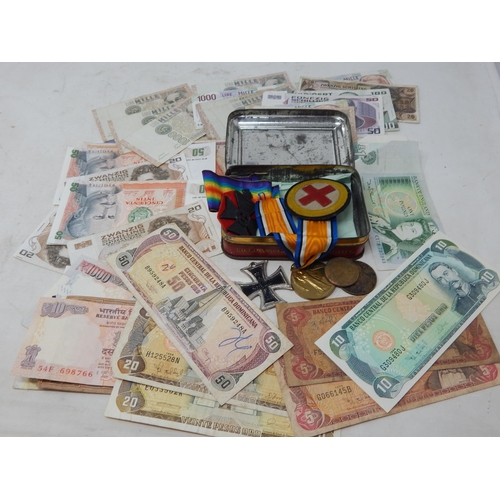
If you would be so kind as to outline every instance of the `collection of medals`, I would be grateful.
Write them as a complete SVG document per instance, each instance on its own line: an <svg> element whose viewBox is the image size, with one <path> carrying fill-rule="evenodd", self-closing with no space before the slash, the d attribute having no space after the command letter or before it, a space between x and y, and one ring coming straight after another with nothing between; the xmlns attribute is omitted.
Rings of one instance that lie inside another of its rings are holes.
<svg viewBox="0 0 500 500"><path fill-rule="evenodd" d="M376 272L365 263L342 257L330 257L338 239L337 215L347 208L351 200L351 191L345 183L326 178L309 179L295 183L281 197L279 186L272 186L270 182L253 179L235 179L203 171L208 205L211 211L217 211L217 218L226 233L238 236L272 236L288 258L292 261L290 283L281 267L271 276L266 276L267 261L254 262L241 270L252 278L252 283L237 283L248 298L261 297L261 310L269 309L282 300L275 294L275 289L292 289L305 300L320 300L329 297L337 287L352 295L366 295L374 289L376 284Z"/></svg>

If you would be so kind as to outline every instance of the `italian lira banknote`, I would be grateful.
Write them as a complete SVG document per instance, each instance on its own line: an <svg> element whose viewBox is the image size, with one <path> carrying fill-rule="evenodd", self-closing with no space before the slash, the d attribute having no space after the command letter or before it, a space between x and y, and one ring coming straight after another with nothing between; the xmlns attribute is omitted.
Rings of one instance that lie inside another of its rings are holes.
<svg viewBox="0 0 500 500"><path fill-rule="evenodd" d="M430 239L408 260L343 318L315 342L319 348L387 412L391 410L483 309L490 303L500 290L498 272L439 231Z"/></svg>
<svg viewBox="0 0 500 500"><path fill-rule="evenodd" d="M192 92L190 86L185 83L180 85L135 97L109 105L93 109L92 113L97 125L103 141L105 142L113 140L113 136L108 124L109 120L158 108L165 105L171 105L188 97Z"/></svg>
<svg viewBox="0 0 500 500"><path fill-rule="evenodd" d="M108 262L146 310L158 326L162 329L218 402L222 404L232 398L282 355L291 348L291 343L225 275L210 261L204 257L177 226L167 225L107 258Z"/></svg>

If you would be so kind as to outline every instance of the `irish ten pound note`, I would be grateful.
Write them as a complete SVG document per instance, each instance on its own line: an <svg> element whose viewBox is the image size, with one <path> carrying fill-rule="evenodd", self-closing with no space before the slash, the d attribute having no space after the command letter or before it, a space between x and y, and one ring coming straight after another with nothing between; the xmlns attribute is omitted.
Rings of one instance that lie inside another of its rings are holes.
<svg viewBox="0 0 500 500"><path fill-rule="evenodd" d="M175 225L167 225L145 238L108 257L108 261L157 324L162 329L207 387L219 403L224 404L293 346L286 337L262 315L256 306L218 269L202 256L190 240Z"/></svg>
<svg viewBox="0 0 500 500"><path fill-rule="evenodd" d="M500 290L497 272L448 239L443 233L439 232L427 241L416 254L400 267L383 283L316 342L317 346L387 412L391 410L436 360L453 342Z"/></svg>

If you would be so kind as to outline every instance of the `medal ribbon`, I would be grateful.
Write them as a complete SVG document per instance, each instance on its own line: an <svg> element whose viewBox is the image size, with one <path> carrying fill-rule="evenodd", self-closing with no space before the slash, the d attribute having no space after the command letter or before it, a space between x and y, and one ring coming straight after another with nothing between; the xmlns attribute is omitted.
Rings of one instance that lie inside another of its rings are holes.
<svg viewBox="0 0 500 500"><path fill-rule="evenodd" d="M297 268L305 267L326 256L333 248L338 240L338 234L336 217L326 221L315 221L299 219L298 226L295 225L291 216L285 208L283 200L279 198L272 198L259 201L255 209L257 222L261 235L272 235L278 244L285 252L288 258L292 260Z"/></svg>
<svg viewBox="0 0 500 500"><path fill-rule="evenodd" d="M271 198L275 192L270 181L262 181L256 180L257 176L253 177L237 179L220 175L205 169L202 173L204 182L207 204L210 211L218 211L223 195L232 191L239 191L248 190L254 203L262 199Z"/></svg>

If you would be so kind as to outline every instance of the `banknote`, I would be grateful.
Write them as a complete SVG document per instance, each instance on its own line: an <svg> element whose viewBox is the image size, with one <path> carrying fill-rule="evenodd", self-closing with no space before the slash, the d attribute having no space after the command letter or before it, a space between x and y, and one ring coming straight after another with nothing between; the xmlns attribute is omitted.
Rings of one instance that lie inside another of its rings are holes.
<svg viewBox="0 0 500 500"><path fill-rule="evenodd" d="M253 380L291 347L291 343L228 278L218 268L202 255L185 235L175 225L168 225L108 257L108 261L155 322L165 333L219 403L224 404Z"/></svg>
<svg viewBox="0 0 500 500"><path fill-rule="evenodd" d="M101 386L105 385L110 386L114 383L110 361L116 344L133 308L134 302L116 301L109 299L99 299L87 300L47 298L43 297L39 300L35 315L14 364L11 374L22 377Z"/></svg>
<svg viewBox="0 0 500 500"><path fill-rule="evenodd" d="M317 346L387 412L391 410L446 349L451 345L472 321L493 299L500 290L498 272L439 231L431 239L427 240L417 252L326 333L315 342Z"/></svg>
<svg viewBox="0 0 500 500"><path fill-rule="evenodd" d="M187 180L186 172L188 168L186 159L184 153L180 153L179 155L171 159L158 167L146 162L139 165L135 165L89 175L69 178L65 182L72 183L109 182L126 182L135 181L142 182L146 181L177 180Z"/></svg>
<svg viewBox="0 0 500 500"><path fill-rule="evenodd" d="M427 371L411 389L388 414L378 405L356 384L350 380L289 388L285 383L283 373L282 360L278 360L275 364L294 434L298 436L313 436L402 412L500 385L500 364L492 364L450 369Z"/></svg>
<svg viewBox="0 0 500 500"><path fill-rule="evenodd" d="M47 244L48 237L56 214L57 209L54 209L47 215L41 223L26 239L15 252L14 257L22 261L37 265L37 266L62 273L66 267L70 265L70 260L68 250L66 245L51 245Z"/></svg>
<svg viewBox="0 0 500 500"><path fill-rule="evenodd" d="M166 389L121 380L116 382L104 413L106 417L158 426L210 436L247 437L291 437L293 434L288 416L281 416L228 404L221 406L214 401Z"/></svg>
<svg viewBox="0 0 500 500"><path fill-rule="evenodd" d="M66 269L64 274L44 295L45 297L66 298L72 296L82 296L131 301L135 301L135 298L125 286L121 280L106 263L97 261L85 255L81 255L74 259L74 265Z"/></svg>
<svg viewBox="0 0 500 500"><path fill-rule="evenodd" d="M340 90L384 89L389 89L398 122L415 123L420 123L419 98L418 86L414 85L398 85L376 84L360 82L332 80L321 78L301 77L299 87L299 91L317 91Z"/></svg>
<svg viewBox="0 0 500 500"><path fill-rule="evenodd" d="M367 89L365 90L342 90L323 92L307 92L287 93L281 96L283 103L293 104L323 102L334 102L339 99L345 99L349 100L356 97L382 97L382 103L384 128L386 132L395 131L399 130L397 119L390 93L388 89ZM267 91L264 95L263 102L263 106L274 105L275 102L280 100L279 96L271 91Z"/></svg>
<svg viewBox="0 0 500 500"><path fill-rule="evenodd" d="M65 244L69 241L112 229L122 225L146 218L156 214L183 206L185 198L186 182L165 180L153 182L95 183L72 183L65 186L62 198L48 238L48 244Z"/></svg>
<svg viewBox="0 0 500 500"><path fill-rule="evenodd" d="M217 143L214 141L196 141L188 146L184 151L188 165L186 175L188 182L186 197L186 203L191 203L206 199L205 187L202 172L205 170L215 172L216 168L217 148Z"/></svg>
<svg viewBox="0 0 500 500"><path fill-rule="evenodd" d="M287 385L291 387L311 384L345 380L349 377L322 352L314 343L350 311L361 299L357 297L347 297L338 299L332 299L328 301L313 301L297 303L276 303L276 311L279 328L293 344L292 348L284 354L284 370Z"/></svg>
<svg viewBox="0 0 500 500"><path fill-rule="evenodd" d="M303 107L323 109L328 109L327 106L336 106L341 109L354 107L355 113L355 125L350 127L359 134L379 135L385 133L385 118L382 95L376 96L353 96L337 97L315 92L292 93L281 91L266 91L263 96L262 106L275 108L280 107Z"/></svg>
<svg viewBox="0 0 500 500"><path fill-rule="evenodd" d="M140 304L136 304L134 309L117 345L112 358L113 373L116 378L176 391L216 401L199 377L194 373L185 359L175 346L151 318L147 312ZM281 394L281 390L272 365L231 399L228 403L248 408L288 416Z"/></svg>
<svg viewBox="0 0 500 500"><path fill-rule="evenodd" d="M216 165L215 172L219 175L224 175L226 171L225 151L226 151L225 145L225 141L216 141Z"/></svg>
<svg viewBox="0 0 500 500"><path fill-rule="evenodd" d="M171 105L188 97L192 92L189 84L182 84L177 86L131 98L114 104L97 108L92 110L93 115L103 141L106 142L114 139L108 125L108 121L119 117L143 112L152 109L156 109L164 105Z"/></svg>
<svg viewBox="0 0 500 500"><path fill-rule="evenodd" d="M328 80L345 80L362 82L367 83L388 84L392 84L393 78L389 71L385 69L376 71L376 73L372 73L363 75L360 73L354 73L339 75L332 77L327 77Z"/></svg>
<svg viewBox="0 0 500 500"><path fill-rule="evenodd" d="M112 390L112 387L104 386L95 386L63 382L58 382L40 379L34 379L19 377L15 377L13 388L21 390L54 390L66 392L76 392L100 394L111 394Z"/></svg>
<svg viewBox="0 0 500 500"><path fill-rule="evenodd" d="M286 384L290 387L345 380L349 378L313 343L360 302L361 298L355 297L343 297L321 301L286 303L276 304L276 311L280 330L284 333L294 345L284 356L284 373ZM444 352L429 369L434 370L449 368L459 368L500 362L500 356L482 316L478 315L456 340Z"/></svg>
<svg viewBox="0 0 500 500"><path fill-rule="evenodd" d="M64 160L53 201L53 205L58 205L67 180L76 177L88 177L109 174L118 170L122 170L127 167L131 167L148 163L147 160L133 152L121 155L116 144L87 144L82 148L68 147Z"/></svg>
<svg viewBox="0 0 500 500"><path fill-rule="evenodd" d="M417 141L409 141L406 137L400 134L389 134L382 136L365 136L358 141L354 146L355 154L355 165L360 175L369 174L404 174L423 175L420 159L419 146Z"/></svg>
<svg viewBox="0 0 500 500"><path fill-rule="evenodd" d="M286 72L278 72L269 74L241 78L237 80L222 82L216 82L208 81L192 87L197 94L205 94L215 90L222 91L228 91L246 89L261 90L265 88L273 88L281 86L288 86L293 91L295 87Z"/></svg>
<svg viewBox="0 0 500 500"><path fill-rule="evenodd" d="M108 255L115 253L135 240L139 239L166 224L176 224L187 235L197 248L199 252L209 257L222 253L220 242L205 203L198 202L186 205L171 211L163 212L157 215L125 225L114 228L112 230L94 234L67 242L68 252L71 260L76 262L77 258L81 256L86 256L103 261Z"/></svg>
<svg viewBox="0 0 500 500"><path fill-rule="evenodd" d="M121 141L142 127L159 118L173 109L177 108L187 112L192 115L193 113L193 107L191 97L191 91L186 97L172 104L164 104L160 107L129 115L125 115L108 121L108 125L112 133L114 141L117 145L120 152L123 153L130 151Z"/></svg>
<svg viewBox="0 0 500 500"><path fill-rule="evenodd" d="M234 89L236 90L220 91L213 91L202 93L197 93L192 95L193 115L195 121L198 128L203 128L203 122L202 122L198 112L197 105L204 102L212 102L217 100L231 98L253 93L257 92L257 89Z"/></svg>
<svg viewBox="0 0 500 500"><path fill-rule="evenodd" d="M152 163L157 166L161 165L184 150L187 146L205 135L204 129L198 129L191 113L187 110L180 107L176 107L143 126L120 141L122 145L144 157Z"/></svg>

